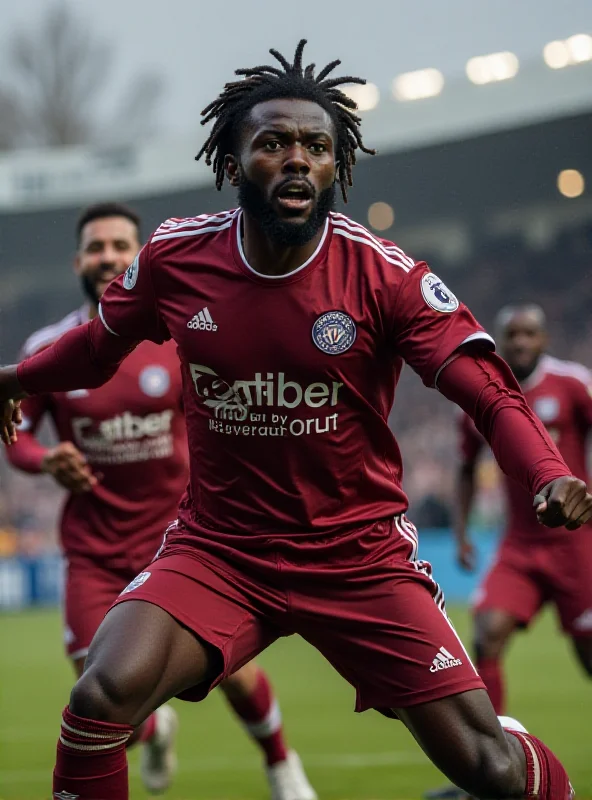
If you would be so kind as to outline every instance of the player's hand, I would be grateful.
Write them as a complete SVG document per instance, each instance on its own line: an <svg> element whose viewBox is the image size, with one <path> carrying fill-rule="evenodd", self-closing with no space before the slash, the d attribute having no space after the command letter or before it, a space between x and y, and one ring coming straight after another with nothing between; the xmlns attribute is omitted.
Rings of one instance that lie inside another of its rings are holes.
<svg viewBox="0 0 592 800"><path fill-rule="evenodd" d="M22 422L19 400L26 395L21 386L17 378L17 368L14 366L0 367L0 438L5 445L8 446L17 441L16 427Z"/></svg>
<svg viewBox="0 0 592 800"><path fill-rule="evenodd" d="M457 546L457 561L459 565L463 570L471 572L475 570L476 562L476 552L473 544L470 540L466 539L459 542Z"/></svg>
<svg viewBox="0 0 592 800"><path fill-rule="evenodd" d="M62 442L52 449L48 450L42 461L42 471L52 476L62 487L73 493L81 493L89 491L98 484L98 478L92 472L83 453L78 450L72 442Z"/></svg>
<svg viewBox="0 0 592 800"><path fill-rule="evenodd" d="M7 399L0 403L1 414L0 427L0 438L5 445L9 446L17 441L17 427L22 423L22 417L20 405L20 400Z"/></svg>
<svg viewBox="0 0 592 800"><path fill-rule="evenodd" d="M546 485L534 498L534 506L539 522L547 527L554 528L564 526L570 530L575 530L592 518L592 496L587 490L586 484L573 476L564 476L553 481Z"/></svg>

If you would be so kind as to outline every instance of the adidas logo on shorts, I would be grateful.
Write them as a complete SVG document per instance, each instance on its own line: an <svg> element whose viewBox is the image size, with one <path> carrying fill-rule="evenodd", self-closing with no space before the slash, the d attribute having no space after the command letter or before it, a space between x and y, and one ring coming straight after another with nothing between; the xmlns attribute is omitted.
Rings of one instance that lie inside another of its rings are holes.
<svg viewBox="0 0 592 800"><path fill-rule="evenodd" d="M457 659L443 647L440 648L430 667L430 672L434 673L442 670L449 669L454 667L461 666L463 662L459 659Z"/></svg>
<svg viewBox="0 0 592 800"><path fill-rule="evenodd" d="M200 311L187 323L187 327L194 330L210 331L217 332L217 324L215 324L207 307L205 307Z"/></svg>

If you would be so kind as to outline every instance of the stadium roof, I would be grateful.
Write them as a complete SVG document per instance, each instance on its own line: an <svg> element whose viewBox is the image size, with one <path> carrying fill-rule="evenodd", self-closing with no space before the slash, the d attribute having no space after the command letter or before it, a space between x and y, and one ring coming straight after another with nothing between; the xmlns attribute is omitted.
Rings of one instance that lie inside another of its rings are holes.
<svg viewBox="0 0 592 800"><path fill-rule="evenodd" d="M467 139L480 134L515 128L592 111L592 61L560 69L551 69L542 60L521 65L515 77L482 85L472 83L465 77L444 84L439 94L424 99L407 101L396 100L385 90L376 107L364 113L364 136L367 143L378 148L381 153L393 153L445 142ZM140 146L125 146L106 149L81 147L56 150L25 150L0 155L0 211L10 212L70 206L112 197L140 197L210 185L214 178L204 163L195 164L196 135L180 141L157 141Z"/></svg>

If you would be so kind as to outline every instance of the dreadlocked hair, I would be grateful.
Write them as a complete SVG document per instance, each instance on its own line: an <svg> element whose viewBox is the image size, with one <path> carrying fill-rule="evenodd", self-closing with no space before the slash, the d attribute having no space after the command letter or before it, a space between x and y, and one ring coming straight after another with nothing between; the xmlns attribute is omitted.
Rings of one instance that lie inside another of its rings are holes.
<svg viewBox="0 0 592 800"><path fill-rule="evenodd" d="M223 92L201 112L203 126L215 119L210 135L195 158L199 160L204 154L206 164L213 167L217 189L221 190L225 175L225 156L234 152L238 126L244 115L257 104L272 99L284 98L309 100L323 107L331 117L337 132L336 152L337 176L343 198L347 203L347 187L353 184L352 169L356 162L356 149L373 156L377 152L364 146L360 130L361 118L355 113L358 108L356 102L337 87L350 83L364 85L366 80L352 76L328 77L341 62L337 60L330 62L315 77L315 63L303 68L302 55L306 40L302 39L298 44L292 65L275 48L269 51L282 67L263 65L250 68L236 69L235 74L244 77L237 81L226 83Z"/></svg>

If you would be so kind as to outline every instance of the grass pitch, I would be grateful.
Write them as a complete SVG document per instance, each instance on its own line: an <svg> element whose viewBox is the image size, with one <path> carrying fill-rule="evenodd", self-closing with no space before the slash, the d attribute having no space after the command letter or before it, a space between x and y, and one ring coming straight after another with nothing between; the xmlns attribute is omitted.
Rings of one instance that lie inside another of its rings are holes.
<svg viewBox="0 0 592 800"><path fill-rule="evenodd" d="M372 712L353 714L353 691L310 646L295 637L278 642L260 658L261 664L269 671L280 699L289 741L299 751L321 800L416 800L424 790L443 782L440 773L428 763L402 725ZM0 800L45 800L50 797L51 775L61 709L66 704L73 676L61 648L61 626L57 611L0 615ZM530 633L518 637L509 658L509 712L554 748L567 767L579 800L592 800L592 742L589 729L592 716L592 688L569 653L569 644L557 634L552 616L545 615ZM181 721L178 745L180 769L173 788L166 794L167 800L266 800L268 795L258 752L232 717L220 693L215 692L200 705L175 702ZM138 752L133 752L130 759L132 799L148 799L138 779ZM464 609L456 607L450 614L463 638L467 639L468 618Z"/></svg>

